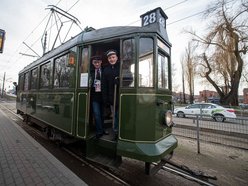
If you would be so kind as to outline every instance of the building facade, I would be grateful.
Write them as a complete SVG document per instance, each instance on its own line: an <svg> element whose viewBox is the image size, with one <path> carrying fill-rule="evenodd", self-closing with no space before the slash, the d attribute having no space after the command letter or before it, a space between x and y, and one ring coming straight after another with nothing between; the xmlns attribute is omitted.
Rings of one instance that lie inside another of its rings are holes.
<svg viewBox="0 0 248 186"><path fill-rule="evenodd" d="M199 91L198 103L199 102L215 102L215 99L219 100L219 96L217 92L208 90L201 90L203 91Z"/></svg>
<svg viewBox="0 0 248 186"><path fill-rule="evenodd" d="M244 88L243 91L243 102L244 104L248 104L248 88Z"/></svg>

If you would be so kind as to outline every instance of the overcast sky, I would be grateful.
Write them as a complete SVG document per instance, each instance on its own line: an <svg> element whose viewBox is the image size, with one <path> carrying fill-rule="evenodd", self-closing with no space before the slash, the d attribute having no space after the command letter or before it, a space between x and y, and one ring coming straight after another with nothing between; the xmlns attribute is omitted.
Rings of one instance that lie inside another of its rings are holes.
<svg viewBox="0 0 248 186"><path fill-rule="evenodd" d="M17 81L18 77L18 72L31 62L37 58L24 56L19 53L22 53L34 55L35 54L22 43L24 42L39 54L42 55L41 36L43 34L50 12L50 11L46 9L48 5L56 5L76 17L81 22L80 27L83 28L90 26L97 29L99 28L111 26L124 26L128 25L133 26L140 26L140 15L157 7L161 7L168 16L167 25L168 36L172 45L172 61L174 66L177 71L177 77L173 77L178 82L182 81L180 76L181 72L180 67L180 59L184 52L190 37L181 31L184 29L188 29L192 28L201 34L206 27L205 22L202 18L202 14L197 14L204 10L210 2L205 0L1 0L0 7L0 29L6 30L6 37L4 51L0 56L0 83L2 87L2 80L4 72L6 72L6 79L9 81ZM195 94L198 94L199 90L211 88L207 86L196 86L196 90ZM75 26L73 29L74 35L80 32L79 28ZM177 91L181 91L180 87Z"/></svg>

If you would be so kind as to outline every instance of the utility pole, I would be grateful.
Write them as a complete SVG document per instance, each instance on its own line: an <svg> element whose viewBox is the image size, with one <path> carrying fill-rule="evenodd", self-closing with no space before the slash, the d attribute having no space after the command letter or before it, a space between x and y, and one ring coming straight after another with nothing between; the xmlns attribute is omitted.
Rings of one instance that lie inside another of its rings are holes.
<svg viewBox="0 0 248 186"><path fill-rule="evenodd" d="M5 78L6 72L4 72L3 83L2 89L2 93L1 97L3 98L4 90Z"/></svg>

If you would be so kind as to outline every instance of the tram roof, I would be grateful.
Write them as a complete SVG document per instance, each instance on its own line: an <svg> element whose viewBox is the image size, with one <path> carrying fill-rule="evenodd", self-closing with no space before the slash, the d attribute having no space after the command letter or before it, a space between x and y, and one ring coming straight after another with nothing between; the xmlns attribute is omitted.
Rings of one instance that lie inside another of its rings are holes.
<svg viewBox="0 0 248 186"><path fill-rule="evenodd" d="M107 27L90 31L88 32L82 32L72 38L51 51L50 51L46 53L40 58L33 62L28 65L22 70L18 73L22 73L27 69L31 68L36 65L44 61L46 61L56 55L71 48L76 45L86 43L84 44L91 43L97 41L119 37L130 34L141 33L150 33L154 32L159 34L163 37L165 38L169 45L171 45L168 39L167 32L165 31L158 32L158 27L154 25L150 25L152 26L143 27L133 26L123 26Z"/></svg>

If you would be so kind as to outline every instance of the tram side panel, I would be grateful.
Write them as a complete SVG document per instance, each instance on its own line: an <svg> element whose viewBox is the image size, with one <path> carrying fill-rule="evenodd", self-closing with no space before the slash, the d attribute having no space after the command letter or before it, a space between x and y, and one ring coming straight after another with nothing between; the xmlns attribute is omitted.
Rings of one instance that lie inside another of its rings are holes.
<svg viewBox="0 0 248 186"><path fill-rule="evenodd" d="M120 124L121 138L130 140L139 141L156 141L171 133L171 128L165 127L161 124L161 112L165 111L170 109L162 105L158 104L158 100L162 100L166 103L168 99L169 101L169 96L142 94L144 95L132 95L128 94L126 95L121 95L121 107Z"/></svg>
<svg viewBox="0 0 248 186"><path fill-rule="evenodd" d="M51 126L71 135L73 134L73 118L74 106L73 108L74 102L74 94L69 92L70 93L44 93L46 92L38 93L27 93L21 92L17 99L17 109L24 113L45 123Z"/></svg>
<svg viewBox="0 0 248 186"><path fill-rule="evenodd" d="M169 105L165 103L167 103L170 98L169 96L157 95L155 94L151 95L147 94L133 95L128 94L126 95L121 95L121 99L120 104L121 107L120 112L120 139L118 142L118 154L124 156L140 160L147 162L159 161L165 156L173 151L177 146L177 141L175 137L171 134L171 128L166 126L163 122L165 113L169 109ZM160 104L162 102L165 104Z"/></svg>
<svg viewBox="0 0 248 186"><path fill-rule="evenodd" d="M17 93L17 97L16 102L17 113L22 112L22 113L26 113L26 108L27 98L27 94L21 93Z"/></svg>
<svg viewBox="0 0 248 186"><path fill-rule="evenodd" d="M37 103L36 116L41 120L50 125L67 133L72 134L73 128L73 116L74 94L69 92L70 93L40 93L37 97Z"/></svg>
<svg viewBox="0 0 248 186"><path fill-rule="evenodd" d="M78 95L77 104L76 108L77 108L76 127L76 133L77 137L84 138L84 140L87 136L86 134L88 130L87 126L88 116L87 107L88 109L88 101L87 103L88 97L87 92L79 92Z"/></svg>

